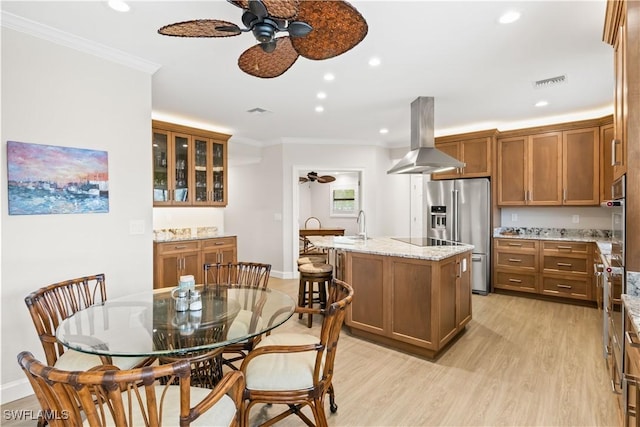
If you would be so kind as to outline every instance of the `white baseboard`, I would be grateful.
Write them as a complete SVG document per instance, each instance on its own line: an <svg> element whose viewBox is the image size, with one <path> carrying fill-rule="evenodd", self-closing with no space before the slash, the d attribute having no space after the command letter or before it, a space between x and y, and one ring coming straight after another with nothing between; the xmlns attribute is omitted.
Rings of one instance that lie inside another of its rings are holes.
<svg viewBox="0 0 640 427"><path fill-rule="evenodd" d="M25 377L25 379L13 381L6 384L2 384L0 387L0 396L1 404L5 404L34 394L33 390L28 380Z"/></svg>
<svg viewBox="0 0 640 427"><path fill-rule="evenodd" d="M270 275L276 278L283 279L292 279L297 278L297 271L295 272L285 272L273 270L271 270Z"/></svg>

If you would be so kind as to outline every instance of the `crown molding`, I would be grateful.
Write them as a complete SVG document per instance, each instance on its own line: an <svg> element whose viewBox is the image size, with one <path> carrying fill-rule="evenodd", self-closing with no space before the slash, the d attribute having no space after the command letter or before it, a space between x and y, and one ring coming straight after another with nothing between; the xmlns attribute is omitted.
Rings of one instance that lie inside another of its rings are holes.
<svg viewBox="0 0 640 427"><path fill-rule="evenodd" d="M150 74L154 74L160 67L160 65L116 49L91 41L20 16L3 11L0 11L0 16L1 26L13 30L20 32L89 54Z"/></svg>

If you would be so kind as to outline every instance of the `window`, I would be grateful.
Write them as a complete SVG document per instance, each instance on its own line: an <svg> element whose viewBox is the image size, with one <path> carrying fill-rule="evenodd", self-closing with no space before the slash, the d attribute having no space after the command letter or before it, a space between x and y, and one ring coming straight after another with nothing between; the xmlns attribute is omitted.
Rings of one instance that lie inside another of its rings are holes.
<svg viewBox="0 0 640 427"><path fill-rule="evenodd" d="M337 185L332 187L331 192L331 216L354 216L358 213L359 209L358 191L356 186L350 185Z"/></svg>

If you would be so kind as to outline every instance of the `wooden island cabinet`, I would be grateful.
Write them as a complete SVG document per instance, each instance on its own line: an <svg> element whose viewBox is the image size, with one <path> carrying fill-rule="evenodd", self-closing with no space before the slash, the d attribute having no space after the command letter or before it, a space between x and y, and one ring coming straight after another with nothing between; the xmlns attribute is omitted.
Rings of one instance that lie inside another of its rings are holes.
<svg viewBox="0 0 640 427"><path fill-rule="evenodd" d="M436 358L454 338L459 335L470 321L472 316L471 267L471 246L419 247L385 238L369 239L366 243L344 244L332 244L333 237L309 237L315 246L337 252L335 259L341 259L343 279L354 288L353 302L348 308L345 324L350 334L399 350L429 358Z"/></svg>
<svg viewBox="0 0 640 427"><path fill-rule="evenodd" d="M435 261L352 252L347 252L346 257L346 281L354 287L354 298L346 319L346 324L352 334L411 353L433 358L460 332L471 319L470 252Z"/></svg>

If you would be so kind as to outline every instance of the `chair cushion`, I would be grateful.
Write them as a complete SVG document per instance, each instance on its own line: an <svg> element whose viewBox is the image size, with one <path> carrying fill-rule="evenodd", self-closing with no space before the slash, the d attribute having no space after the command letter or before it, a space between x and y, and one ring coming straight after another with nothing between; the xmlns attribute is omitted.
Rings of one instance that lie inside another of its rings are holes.
<svg viewBox="0 0 640 427"><path fill-rule="evenodd" d="M229 426L235 417L236 409L234 402L228 395L224 395L215 405L192 422L191 426L204 426L208 427ZM179 426L180 416L180 391L179 386L169 386L163 402L162 419L162 426ZM190 387L191 408L199 402L203 400L212 390L203 388ZM138 406L135 402L133 406L134 409L130 426L141 426L145 425L143 418ZM159 401L165 388L164 386L156 386L156 397ZM123 403L127 408L128 402L128 396L126 392L123 395ZM106 425L115 425L114 421L107 419ZM88 426L89 424L86 419L82 425ZM141 393L144 399L144 389L141 389ZM109 417L109 411L106 416Z"/></svg>
<svg viewBox="0 0 640 427"><path fill-rule="evenodd" d="M330 264L322 263L312 263L310 264L304 264L300 265L298 269L300 273L322 274L323 273L332 273L333 268Z"/></svg>
<svg viewBox="0 0 640 427"><path fill-rule="evenodd" d="M245 376L247 389L258 390L299 390L313 387L313 374L317 351L269 354L257 357L248 364ZM293 333L278 333L263 338L256 348L272 345L302 345L318 343L319 339L313 335Z"/></svg>
<svg viewBox="0 0 640 427"><path fill-rule="evenodd" d="M100 357L95 355L68 349L59 357L54 366L59 369L69 371L85 371L91 368L102 364ZM114 365L124 370L130 369L143 361L146 357L112 357L112 361Z"/></svg>
<svg viewBox="0 0 640 427"><path fill-rule="evenodd" d="M326 256L314 255L308 255L310 256L305 256L298 258L297 262L298 266L305 264L320 263L326 263L327 259Z"/></svg>
<svg viewBox="0 0 640 427"><path fill-rule="evenodd" d="M240 310L230 326L228 331L227 336L230 339L241 336L245 336L248 332L250 327L253 314L253 312L248 310ZM256 324L256 329L258 330L262 329L263 321L262 317L258 317ZM244 340L240 342L247 342L247 340Z"/></svg>

